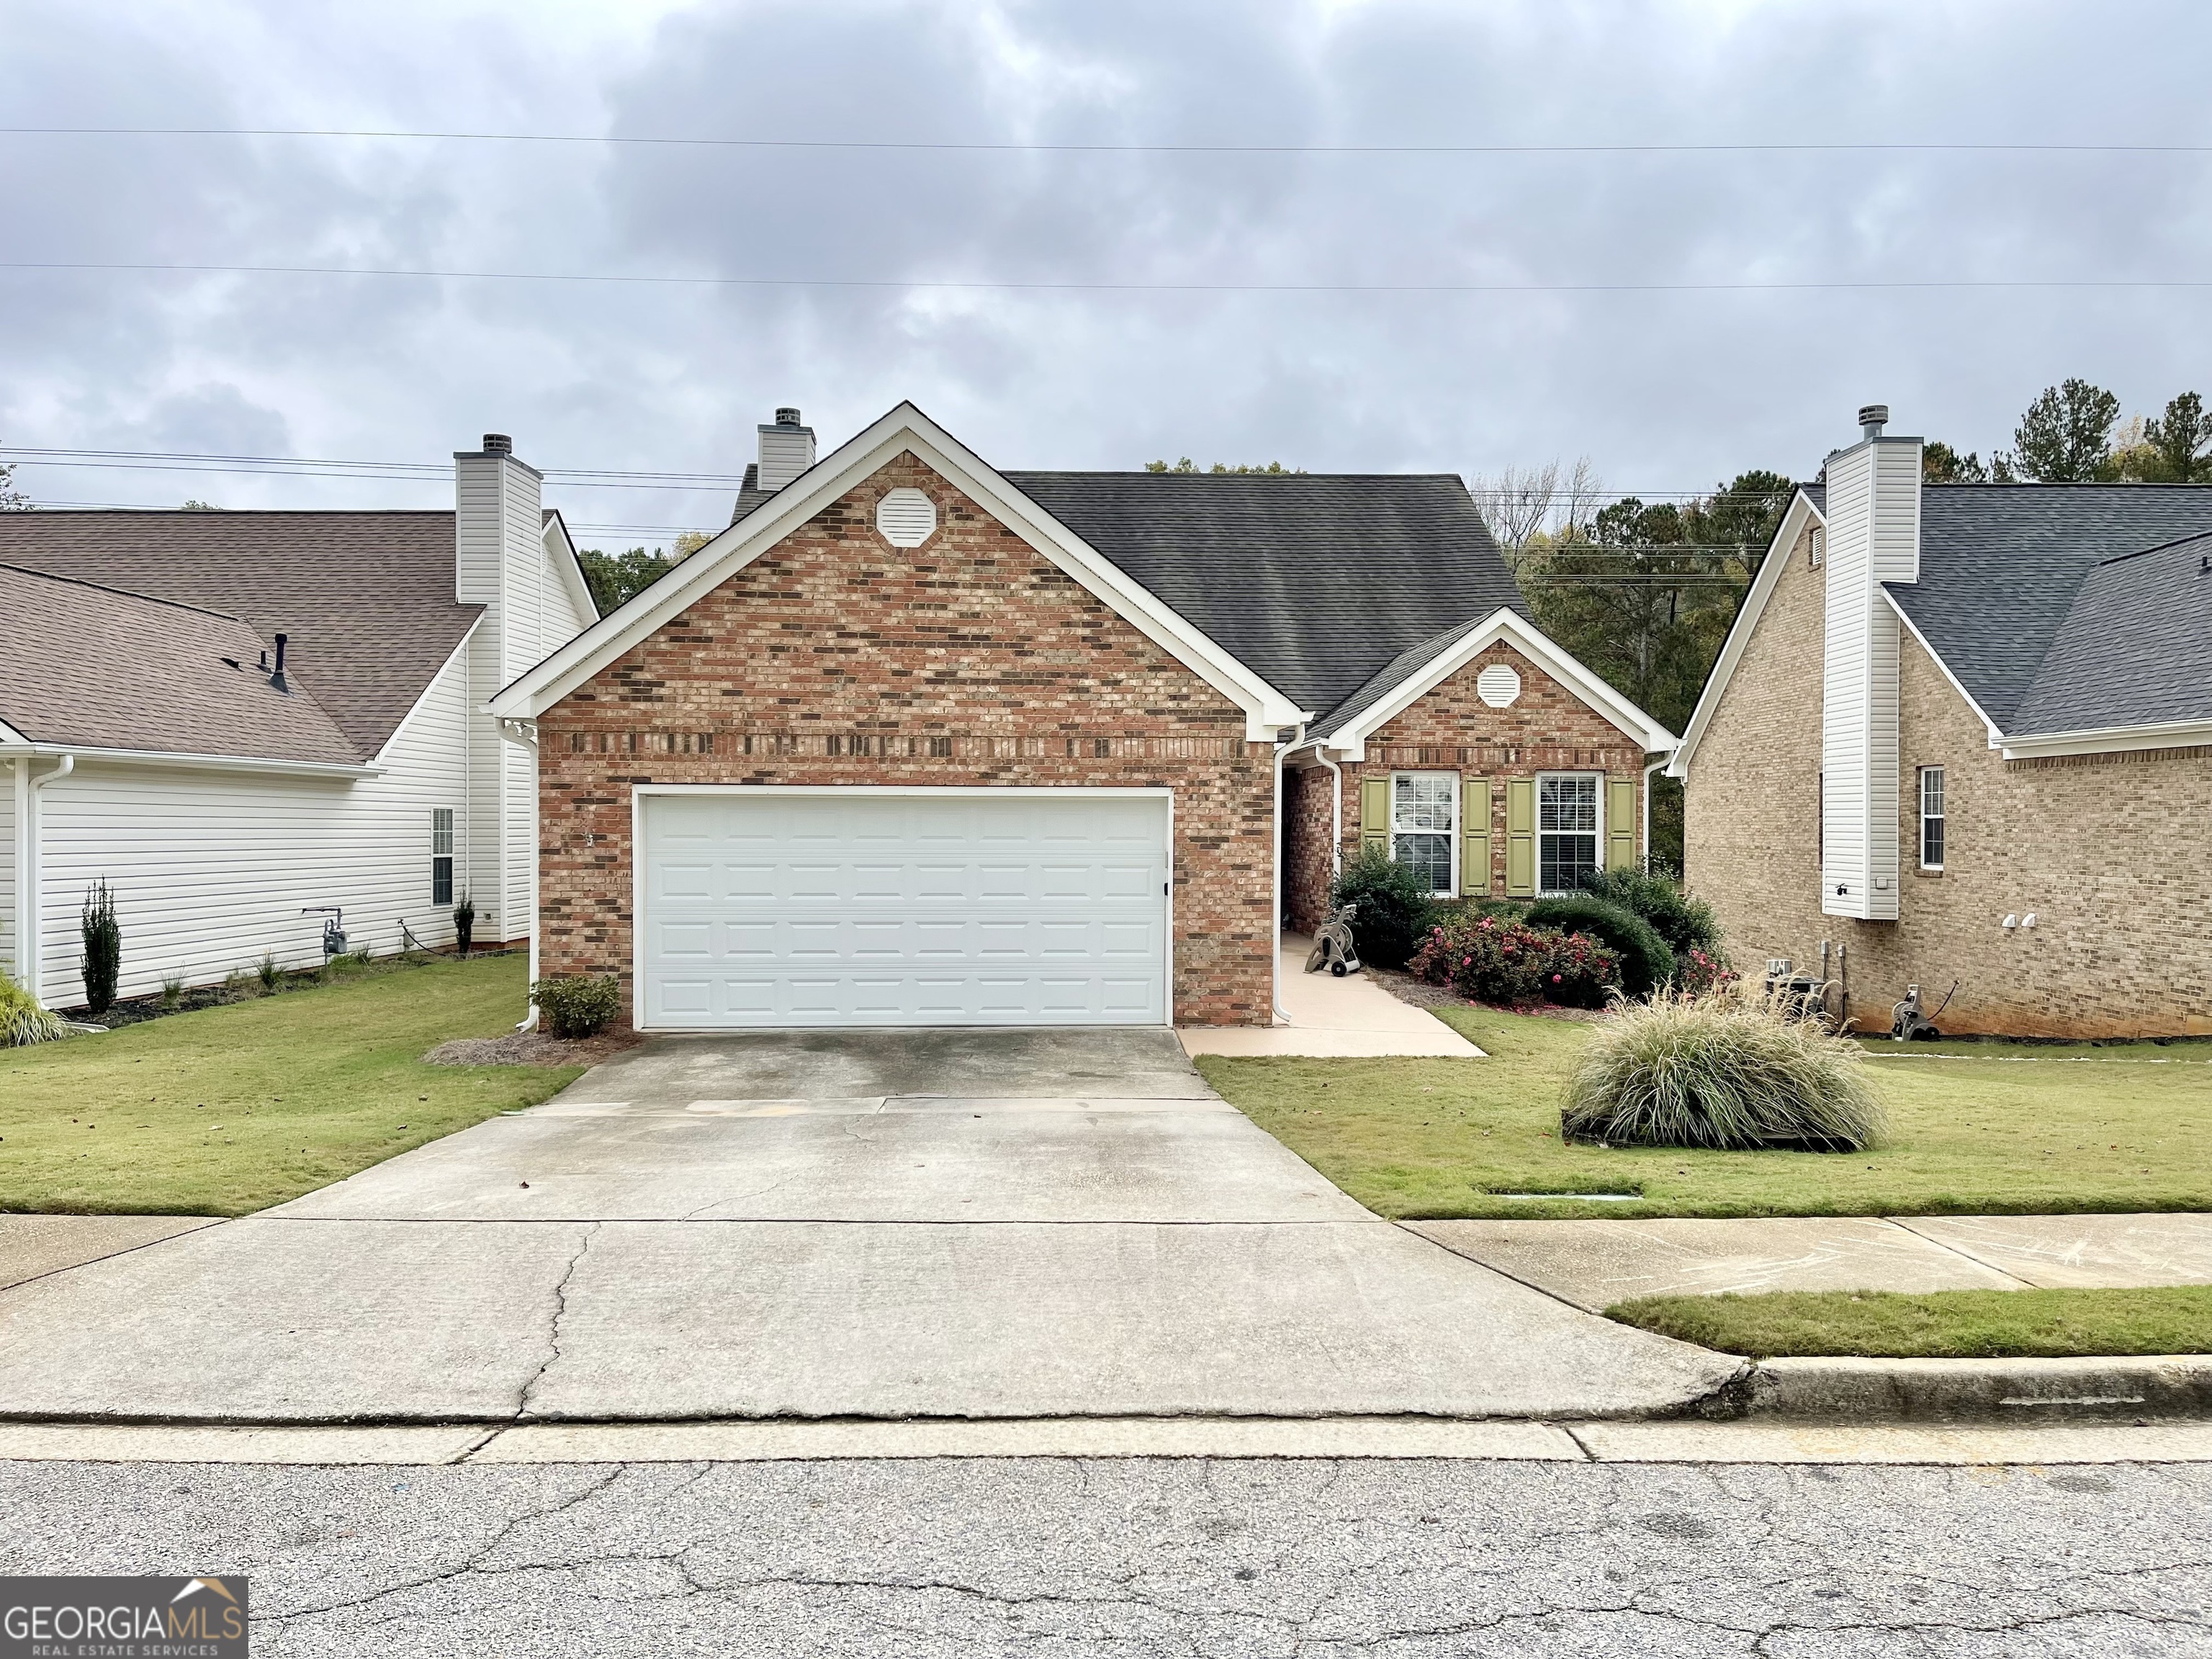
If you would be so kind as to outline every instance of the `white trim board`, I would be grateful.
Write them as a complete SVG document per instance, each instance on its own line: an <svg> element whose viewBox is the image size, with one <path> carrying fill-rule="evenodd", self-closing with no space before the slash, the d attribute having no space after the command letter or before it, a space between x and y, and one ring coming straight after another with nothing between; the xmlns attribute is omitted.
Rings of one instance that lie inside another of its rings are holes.
<svg viewBox="0 0 2212 1659"><path fill-rule="evenodd" d="M646 1022L645 992L644 798L650 796L732 795L927 797L1006 796L1151 798L1164 799L1166 891L1163 894L1164 1027L1125 1029L1173 1029L1176 1022L1176 805L1175 789L1164 786L1013 786L780 785L706 783L633 785L630 817L632 1024L638 1031L669 1031L692 1028L651 1026Z"/></svg>
<svg viewBox="0 0 2212 1659"><path fill-rule="evenodd" d="M979 503L1000 523L1246 713L1248 741L1275 742L1279 731L1311 717L1024 495L909 402L904 402L826 457L739 522L726 528L682 565L511 683L491 699L492 712L506 717L535 718L903 453L912 453Z"/></svg>
<svg viewBox="0 0 2212 1659"><path fill-rule="evenodd" d="M1500 607L1472 632L1446 646L1428 664L1382 699L1342 726L1306 739L1352 762L1364 762L1367 738L1495 643L1509 643L1648 753L1674 749L1676 738L1515 611Z"/></svg>
<svg viewBox="0 0 2212 1659"><path fill-rule="evenodd" d="M198 770L236 771L338 779L359 779L380 775L386 769L383 765L306 762L264 757L108 749L83 744L42 743L0 743L0 761L16 757L50 758L74 756L85 761Z"/></svg>

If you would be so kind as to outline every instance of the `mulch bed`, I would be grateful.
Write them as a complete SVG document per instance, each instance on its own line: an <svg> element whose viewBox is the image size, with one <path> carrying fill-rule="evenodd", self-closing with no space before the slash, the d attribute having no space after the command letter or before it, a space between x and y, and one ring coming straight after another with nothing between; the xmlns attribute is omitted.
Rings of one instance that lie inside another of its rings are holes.
<svg viewBox="0 0 2212 1659"><path fill-rule="evenodd" d="M562 1039L535 1031L495 1037L453 1040L435 1047L422 1057L427 1063L461 1066L594 1066L642 1042L634 1032L611 1032L585 1039Z"/></svg>

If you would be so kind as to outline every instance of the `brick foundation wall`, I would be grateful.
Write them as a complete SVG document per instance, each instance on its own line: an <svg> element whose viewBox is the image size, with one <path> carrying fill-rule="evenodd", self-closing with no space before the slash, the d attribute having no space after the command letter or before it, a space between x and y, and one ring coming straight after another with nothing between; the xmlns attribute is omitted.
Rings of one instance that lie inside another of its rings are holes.
<svg viewBox="0 0 2212 1659"><path fill-rule="evenodd" d="M632 972L631 789L641 783L1167 786L1175 791L1173 1017L1179 1024L1267 1024L1272 1019L1273 786L1272 747L1245 742L1243 713L913 456L902 454L546 712L539 720L541 972ZM876 501L900 485L922 489L937 504L941 528L921 549L894 550L872 528Z"/></svg>
<svg viewBox="0 0 2212 1659"><path fill-rule="evenodd" d="M2212 861L2203 856L2212 817L2212 750L2198 749L2008 763L1988 745L1986 728L1915 639L1905 637L1899 684L1901 893L1897 922L1865 922L1820 914L1818 861L1822 578L1801 541L1782 574L1693 761L1686 793L1686 860L1690 886L1713 902L1738 965L1755 973L1771 955L1817 969L1821 940L1848 947L1852 1009L1861 1029L1887 1030L1890 1007L1916 981L1931 1010L1956 981L1959 988L1938 1024L1960 1033L2097 1036L2212 1033ZM1917 770L1933 764L1945 768L1948 848L1941 875L1917 871ZM2033 913L2037 927L2004 930L2002 916Z"/></svg>

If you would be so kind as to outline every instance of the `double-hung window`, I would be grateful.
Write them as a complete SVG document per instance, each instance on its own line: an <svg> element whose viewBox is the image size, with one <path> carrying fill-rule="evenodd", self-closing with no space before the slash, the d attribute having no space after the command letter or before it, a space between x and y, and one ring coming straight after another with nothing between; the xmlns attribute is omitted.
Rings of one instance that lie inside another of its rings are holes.
<svg viewBox="0 0 2212 1659"><path fill-rule="evenodd" d="M1919 808L1919 865L1923 870L1940 871L1944 866L1946 840L1945 774L1943 767L1922 767L1918 772Z"/></svg>
<svg viewBox="0 0 2212 1659"><path fill-rule="evenodd" d="M450 905L453 899L453 810L449 808L438 808L432 811L431 902L436 906Z"/></svg>
<svg viewBox="0 0 2212 1659"><path fill-rule="evenodd" d="M1392 775L1391 855L1395 860L1413 869L1430 893L1448 896L1455 892L1454 852L1458 828L1459 778L1456 773L1396 773Z"/></svg>
<svg viewBox="0 0 2212 1659"><path fill-rule="evenodd" d="M1538 781L1539 891L1547 894L1572 892L1579 888L1585 875L1594 873L1601 866L1601 778L1595 774L1540 775Z"/></svg>

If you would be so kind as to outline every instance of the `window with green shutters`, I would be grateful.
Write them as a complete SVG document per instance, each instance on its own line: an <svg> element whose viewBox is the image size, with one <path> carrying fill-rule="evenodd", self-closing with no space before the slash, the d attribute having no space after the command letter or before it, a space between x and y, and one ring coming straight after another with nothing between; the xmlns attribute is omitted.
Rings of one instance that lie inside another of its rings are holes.
<svg viewBox="0 0 2212 1659"><path fill-rule="evenodd" d="M1464 896L1487 896L1492 889L1492 794L1490 781L1486 778L1468 778L1462 784L1462 866L1460 890Z"/></svg>

